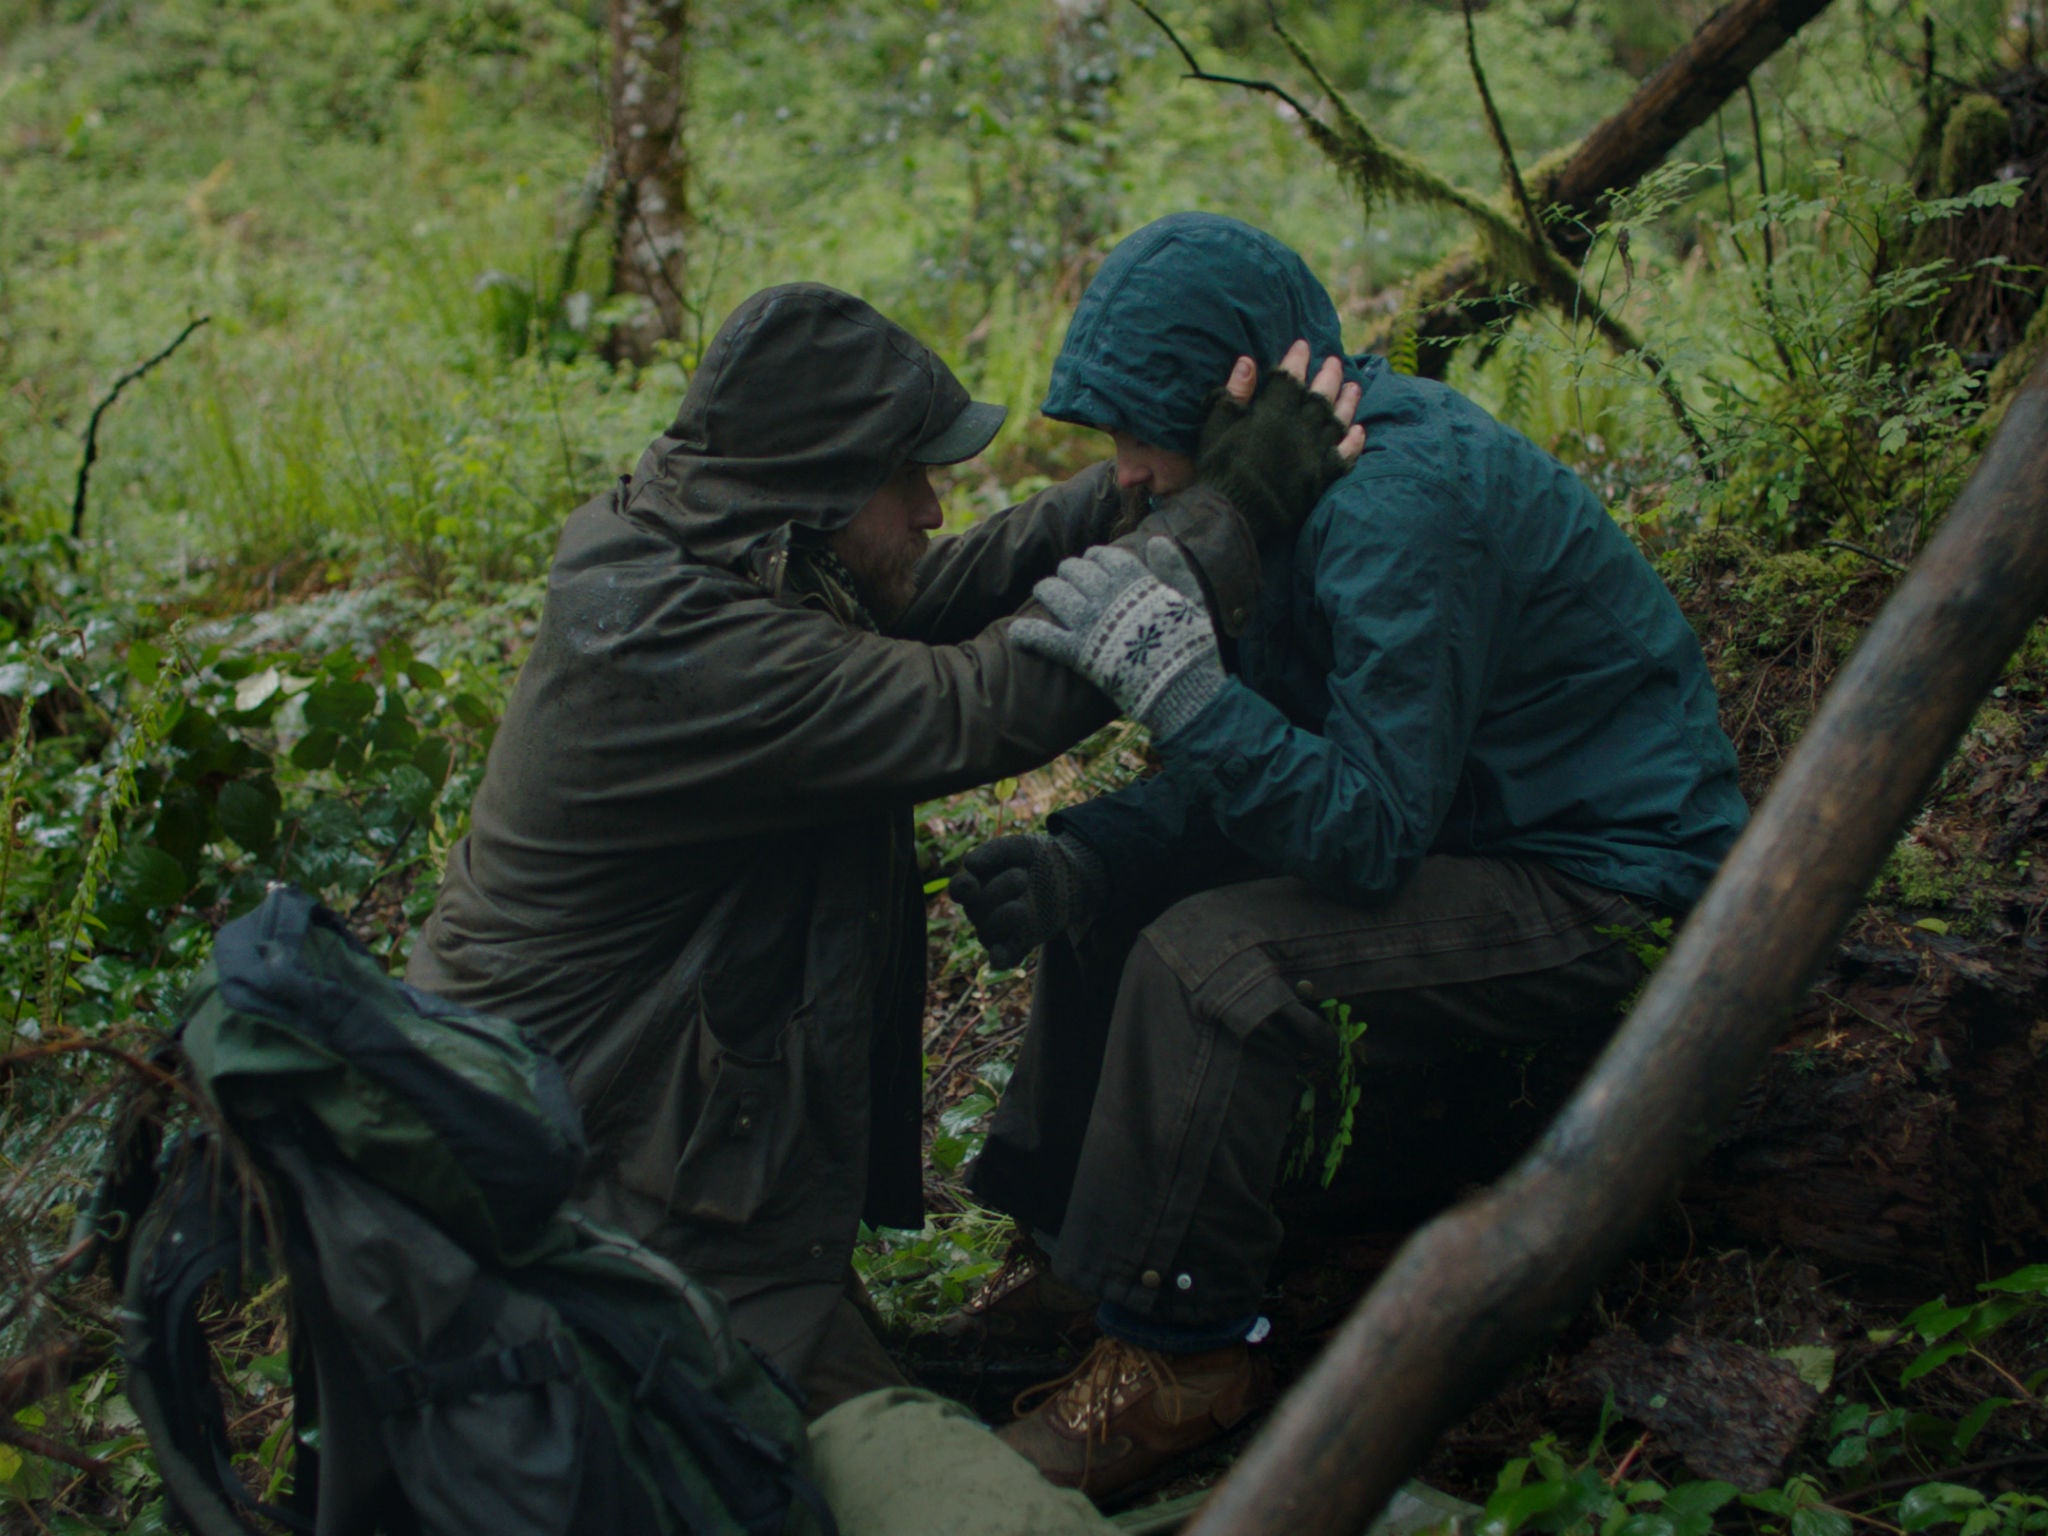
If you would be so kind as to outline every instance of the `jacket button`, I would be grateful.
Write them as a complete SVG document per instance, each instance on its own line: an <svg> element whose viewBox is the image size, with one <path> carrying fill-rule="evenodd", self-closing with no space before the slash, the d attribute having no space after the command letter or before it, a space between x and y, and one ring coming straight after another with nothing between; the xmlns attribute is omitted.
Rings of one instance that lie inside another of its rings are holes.
<svg viewBox="0 0 2048 1536"><path fill-rule="evenodd" d="M1312 981L1305 977L1296 981L1294 990L1299 998L1305 1001L1313 1001L1316 996L1316 989Z"/></svg>
<svg viewBox="0 0 2048 1536"><path fill-rule="evenodd" d="M1249 772L1249 762L1243 755L1234 753L1224 761L1219 770L1219 777L1226 786L1234 788L1243 783Z"/></svg>
<svg viewBox="0 0 2048 1536"><path fill-rule="evenodd" d="M1187 1273L1182 1273L1176 1277L1175 1284L1178 1290L1185 1292L1191 1289L1193 1283L1191 1275Z"/></svg>
<svg viewBox="0 0 2048 1536"><path fill-rule="evenodd" d="M1247 617L1246 610L1240 606L1230 608L1226 615L1226 620L1230 627L1234 629L1242 627Z"/></svg>
<svg viewBox="0 0 2048 1536"><path fill-rule="evenodd" d="M1140 1285L1148 1289L1157 1289L1161 1283L1161 1277L1158 1271L1148 1269L1140 1275Z"/></svg>
<svg viewBox="0 0 2048 1536"><path fill-rule="evenodd" d="M824 1245L815 1242L809 1249L809 1256L813 1259L819 1259L823 1257L825 1252Z"/></svg>

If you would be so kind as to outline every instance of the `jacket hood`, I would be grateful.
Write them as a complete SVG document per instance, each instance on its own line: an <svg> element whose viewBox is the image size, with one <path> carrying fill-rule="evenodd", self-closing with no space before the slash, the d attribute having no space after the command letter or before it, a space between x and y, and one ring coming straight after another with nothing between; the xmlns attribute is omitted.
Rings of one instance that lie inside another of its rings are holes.
<svg viewBox="0 0 2048 1536"><path fill-rule="evenodd" d="M1343 353L1340 324L1328 293L1297 254L1276 238L1242 221L1213 214L1181 213L1157 220L1121 242L1107 258L1076 307L1041 410L1050 418L1105 430L1122 430L1153 446L1193 454L1210 392L1221 385L1239 354L1270 366L1298 337L1310 340L1314 360Z"/></svg>
<svg viewBox="0 0 2048 1536"><path fill-rule="evenodd" d="M763 289L731 311L692 376L673 425L643 455L625 499L626 515L656 525L701 560L734 565L762 545L786 545L796 528L828 533L842 527L919 445L945 432L971 404L967 391L932 350L862 300L824 284L798 283Z"/></svg>

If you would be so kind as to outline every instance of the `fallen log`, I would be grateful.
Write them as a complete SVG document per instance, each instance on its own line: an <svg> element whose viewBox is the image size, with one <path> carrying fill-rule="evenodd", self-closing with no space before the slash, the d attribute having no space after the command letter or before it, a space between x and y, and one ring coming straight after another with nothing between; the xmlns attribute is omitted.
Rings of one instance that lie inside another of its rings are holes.
<svg viewBox="0 0 2048 1536"><path fill-rule="evenodd" d="M1721 107L1765 61L1826 8L1830 0L1737 0L1711 15L1694 36L1639 85L1626 103L1594 128L1560 166L1532 178L1531 199L1538 210L1550 210L1546 227L1553 247L1574 264L1582 261L1614 191L1630 188ZM1476 250L1460 253L1411 283L1401 306L1417 334L1417 371L1440 379L1457 342L1504 318L1514 308L1514 299L1498 294L1499 276L1487 271ZM1390 334L1372 343L1376 351L1393 341Z"/></svg>
<svg viewBox="0 0 2048 1536"><path fill-rule="evenodd" d="M2023 943L1981 947L1908 928L1898 944L1845 946L1742 1101L1727 1132L1687 1180L1681 1196L1693 1231L1707 1245L1792 1250L1907 1304L1939 1292L1964 1293L1974 1281L2048 1251L2048 1033L2038 1021L2048 1013L2048 966Z"/></svg>
<svg viewBox="0 0 2048 1536"><path fill-rule="evenodd" d="M1773 789L1616 1038L1535 1149L1487 1192L1437 1218L1409 1241L1203 1510L1191 1536L1349 1535L1375 1515L1447 1424L1574 1314L1719 1131L2006 659L2048 601L2048 364L2028 379L1952 511L1850 660Z"/></svg>

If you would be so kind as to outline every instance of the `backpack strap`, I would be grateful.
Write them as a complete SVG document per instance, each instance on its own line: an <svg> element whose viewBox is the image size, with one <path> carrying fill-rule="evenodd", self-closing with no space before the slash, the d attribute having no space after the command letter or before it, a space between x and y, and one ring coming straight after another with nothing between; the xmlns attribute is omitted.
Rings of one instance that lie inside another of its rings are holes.
<svg viewBox="0 0 2048 1536"><path fill-rule="evenodd" d="M210 1353L198 1321L198 1295L217 1275L233 1291L244 1274L246 1251L230 1188L211 1169L220 1149L204 1137L190 1139L178 1150L179 1164L143 1232L138 1233L127 1277L123 1315L128 1396L148 1436L170 1496L199 1536L253 1536L254 1530L237 1511L248 1511L299 1533L312 1533L313 1525L301 1512L255 1499L245 1491L233 1467L221 1403L212 1378Z"/></svg>
<svg viewBox="0 0 2048 1536"><path fill-rule="evenodd" d="M519 1345L452 1361L407 1364L367 1383L371 1405L382 1415L391 1416L428 1403L442 1403L470 1396L533 1387L551 1380L571 1378L580 1371L580 1356L571 1340L558 1336L527 1340Z"/></svg>

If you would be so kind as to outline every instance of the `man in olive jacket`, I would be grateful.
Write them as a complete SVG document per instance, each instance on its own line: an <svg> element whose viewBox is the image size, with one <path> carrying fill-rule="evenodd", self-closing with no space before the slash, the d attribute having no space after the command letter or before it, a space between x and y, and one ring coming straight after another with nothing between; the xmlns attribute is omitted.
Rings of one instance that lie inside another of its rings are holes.
<svg viewBox="0 0 2048 1536"><path fill-rule="evenodd" d="M1041 763L1107 720L1107 700L1069 670L1011 645L1002 621L1063 556L1111 537L1122 506L1106 464L925 550L940 513L924 468L980 452L1003 413L975 402L931 351L857 299L818 284L765 289L735 309L707 351L672 426L621 481L570 517L554 559L539 636L514 688L474 810L407 971L413 984L522 1023L563 1059L593 1150L585 1202L725 1293L739 1331L811 1390L813 1411L896 1377L848 1294L857 1224L921 1225L920 1108L925 916L909 815L915 803ZM1245 516L1280 516L1266 486L1219 472L1146 519L1146 531L1173 536L1202 571L1222 627L1241 628L1255 592L1256 554ZM1342 432L1325 399L1273 428L1326 459ZM1290 489L1285 515L1304 516L1325 476Z"/></svg>

